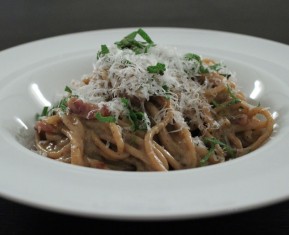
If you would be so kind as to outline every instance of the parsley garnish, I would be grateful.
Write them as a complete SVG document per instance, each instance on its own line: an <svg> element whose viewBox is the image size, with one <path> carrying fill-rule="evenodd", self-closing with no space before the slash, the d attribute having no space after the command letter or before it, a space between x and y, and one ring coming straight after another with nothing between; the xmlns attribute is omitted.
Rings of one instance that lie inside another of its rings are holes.
<svg viewBox="0 0 289 235"><path fill-rule="evenodd" d="M170 95L169 88L167 85L163 85L162 87L165 92L165 97L166 99L170 99Z"/></svg>
<svg viewBox="0 0 289 235"><path fill-rule="evenodd" d="M141 28L137 31L138 33L147 43L152 44L154 43L147 33L142 29Z"/></svg>
<svg viewBox="0 0 289 235"><path fill-rule="evenodd" d="M42 111L41 116L47 116L49 112L49 107L47 106L45 106Z"/></svg>
<svg viewBox="0 0 289 235"><path fill-rule="evenodd" d="M201 63L199 70L200 75L201 74L210 73L211 71L215 71L217 72L222 69L222 65L219 63L214 64L206 67Z"/></svg>
<svg viewBox="0 0 289 235"><path fill-rule="evenodd" d="M201 57L199 55L191 53L187 53L187 55L186 53L184 57L185 59L190 61L191 60L195 60L199 62L200 64L201 62Z"/></svg>
<svg viewBox="0 0 289 235"><path fill-rule="evenodd" d="M103 56L109 53L109 50L107 46L105 45L101 45L101 47L100 51L98 51L97 55L97 59L98 59Z"/></svg>
<svg viewBox="0 0 289 235"><path fill-rule="evenodd" d="M220 107L225 108L227 107L241 102L242 101L238 98L236 96L233 92L231 87L228 85L227 84L227 89L228 93L231 98L232 99L227 102L222 104L221 104L217 102L214 100L211 101L211 104L212 108Z"/></svg>
<svg viewBox="0 0 289 235"><path fill-rule="evenodd" d="M126 98L121 98L121 101L123 105L125 108L129 108L129 100Z"/></svg>
<svg viewBox="0 0 289 235"><path fill-rule="evenodd" d="M106 123L116 122L116 118L113 116L102 116L100 112L98 112L95 114L95 118L100 121Z"/></svg>
<svg viewBox="0 0 289 235"><path fill-rule="evenodd" d="M212 100L211 103L212 108L214 108L222 106L222 104L220 104L214 100Z"/></svg>
<svg viewBox="0 0 289 235"><path fill-rule="evenodd" d="M220 145L221 148L231 157L235 157L236 153L235 149L234 149L227 144L226 144L219 140L215 138L206 138L204 139L205 143L209 143L212 145L210 146L215 146L216 144Z"/></svg>
<svg viewBox="0 0 289 235"><path fill-rule="evenodd" d="M115 43L119 49L129 49L133 51L137 54L143 53L147 53L148 49L153 46L155 45L151 38L149 36L144 30L140 28L140 29L131 33L125 37L120 41L116 42ZM137 41L136 38L138 34L144 41Z"/></svg>
<svg viewBox="0 0 289 235"><path fill-rule="evenodd" d="M128 115L127 116L130 121L132 124L132 129L133 131L140 130L146 130L147 128L147 126L145 120L145 114L142 112L133 110L130 106L131 106L129 100L125 98L121 98L121 101L123 105L127 110L128 111Z"/></svg>
<svg viewBox="0 0 289 235"><path fill-rule="evenodd" d="M72 94L72 92L71 87L70 89L67 85L64 90L65 91L71 94Z"/></svg>
<svg viewBox="0 0 289 235"><path fill-rule="evenodd" d="M154 74L164 75L164 70L165 72L166 68L165 64L159 63L158 63L154 66L149 66L147 67L147 71L150 73L156 73Z"/></svg>
<svg viewBox="0 0 289 235"><path fill-rule="evenodd" d="M70 87L66 86L64 90L65 91L70 94L68 95L70 96L62 98L59 103L57 107L58 108L59 108L64 112L68 111L67 110L67 103L69 99L72 95L72 89Z"/></svg>
<svg viewBox="0 0 289 235"><path fill-rule="evenodd" d="M40 120L43 116L44 117L48 116L49 112L49 108L50 107L47 106L43 107L43 109L41 113L42 114L38 114L38 112L35 117L36 120Z"/></svg>
<svg viewBox="0 0 289 235"><path fill-rule="evenodd" d="M199 68L199 72L200 74L204 74L209 73L209 69L203 66L203 64L201 64Z"/></svg>
<svg viewBox="0 0 289 235"><path fill-rule="evenodd" d="M232 90L232 89L228 84L227 86L227 90L229 94L229 96L233 99L227 103L226 106L232 105L235 104L242 102L241 101L240 99L236 97Z"/></svg>
<svg viewBox="0 0 289 235"><path fill-rule="evenodd" d="M233 75L229 74L226 74L220 73L220 75L221 75L228 79Z"/></svg>
<svg viewBox="0 0 289 235"><path fill-rule="evenodd" d="M208 152L200 161L201 166L205 166L207 163L210 157L213 153L215 149L215 145L214 145L212 146L211 146Z"/></svg>
<svg viewBox="0 0 289 235"><path fill-rule="evenodd" d="M206 165L208 160L215 150L215 146L218 145L223 149L223 151L227 153L230 159L231 158L235 158L236 156L236 150L232 148L232 147L225 143L215 138L204 138L204 143L210 145L210 148L207 154L200 160L200 164L203 166Z"/></svg>
<svg viewBox="0 0 289 235"><path fill-rule="evenodd" d="M184 55L184 59L188 60L189 61L193 60L197 61L199 65L199 68L198 73L200 74L204 74L212 72L210 71L215 71L217 72L223 68L223 65L219 63L214 64L209 66L204 65L200 56L196 54L192 53L188 53ZM232 75L226 74L220 74L228 78Z"/></svg>
<svg viewBox="0 0 289 235"><path fill-rule="evenodd" d="M64 112L66 112L67 108L67 103L69 98L68 97L64 97L66 98L61 99L58 105L58 109L59 108Z"/></svg>
<svg viewBox="0 0 289 235"><path fill-rule="evenodd" d="M214 64L208 67L210 68L210 69L218 72L221 68L222 69L223 66L219 63L215 63L217 64Z"/></svg>
<svg viewBox="0 0 289 235"><path fill-rule="evenodd" d="M70 87L66 86L64 89L65 92L69 93L69 96L67 97L62 98L57 105L55 105L49 109L49 107L47 106L44 107L41 113L41 114L36 113L36 120L40 120L42 117L46 117L52 115L57 107L58 108L62 111L65 112L67 111L67 103L68 101L72 96L77 97L76 95L72 95L72 89Z"/></svg>

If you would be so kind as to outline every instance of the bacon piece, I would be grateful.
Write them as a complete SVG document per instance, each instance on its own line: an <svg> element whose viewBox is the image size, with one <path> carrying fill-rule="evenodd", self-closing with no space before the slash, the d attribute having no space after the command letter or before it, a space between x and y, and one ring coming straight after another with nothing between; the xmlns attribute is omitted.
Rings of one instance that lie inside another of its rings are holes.
<svg viewBox="0 0 289 235"><path fill-rule="evenodd" d="M57 127L55 125L49 124L44 121L37 121L34 127L34 128L38 133L42 132L53 133L57 133L58 131Z"/></svg>
<svg viewBox="0 0 289 235"><path fill-rule="evenodd" d="M72 113L87 119L91 119L95 118L95 114L98 112L100 112L102 116L108 116L110 115L110 111L108 110L107 106L104 106L100 108L96 105L95 104L87 103L75 97L73 97L68 101L67 105L71 112Z"/></svg>

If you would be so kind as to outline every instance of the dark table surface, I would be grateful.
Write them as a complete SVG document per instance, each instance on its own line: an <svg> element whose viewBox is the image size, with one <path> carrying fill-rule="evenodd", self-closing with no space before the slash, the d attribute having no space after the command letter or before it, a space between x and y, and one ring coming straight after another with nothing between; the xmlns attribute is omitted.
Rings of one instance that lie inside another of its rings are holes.
<svg viewBox="0 0 289 235"><path fill-rule="evenodd" d="M285 0L264 1L260 0L169 0L126 0L120 1L112 0L14 0L1 0L0 5L0 51L20 44L48 37L70 33L77 32L110 28L155 26L197 28L219 30L244 34L265 38L289 45L289 1ZM62 232L66 234L75 233L92 233L99 234L112 232L144 234L158 234L169 232L181 234L186 231L191 234L197 231L203 233L219 233L228 232L235 234L250 232L251 234L269 232L277 234L289 234L289 200L261 208L234 214L208 218L150 222L140 222L85 218L71 215L66 215L34 208L16 203L0 197L0 234L25 234Z"/></svg>

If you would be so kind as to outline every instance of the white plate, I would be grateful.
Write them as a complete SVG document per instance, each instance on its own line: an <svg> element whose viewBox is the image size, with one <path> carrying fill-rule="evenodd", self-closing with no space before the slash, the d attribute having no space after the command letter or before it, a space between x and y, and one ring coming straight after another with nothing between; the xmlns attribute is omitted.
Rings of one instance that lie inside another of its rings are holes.
<svg viewBox="0 0 289 235"><path fill-rule="evenodd" d="M86 32L51 38L30 43L0 52L0 105L1 109L0 122L0 192L2 196L25 204L60 212L94 217L124 219L157 219L196 218L235 212L255 208L288 199L289 195L289 161L286 136L289 131L289 72L288 68L289 56L289 46L262 39L241 35L215 31L167 28L147 28L145 29L157 44L175 45L185 52L194 52L224 61L232 71L236 71L239 84L246 94L264 106L271 107L271 111L276 117L276 127L273 135L267 143L259 149L241 158L217 165L196 169L162 173L117 172L85 168L57 162L38 155L28 150L19 143L17 136L19 129L27 125L28 131L33 131L34 114L40 111L46 101L52 102L56 94L62 92L64 87L73 79L79 79L83 74L90 73L98 49L101 44L112 44L135 29L118 29ZM39 90L43 96L39 95Z"/></svg>

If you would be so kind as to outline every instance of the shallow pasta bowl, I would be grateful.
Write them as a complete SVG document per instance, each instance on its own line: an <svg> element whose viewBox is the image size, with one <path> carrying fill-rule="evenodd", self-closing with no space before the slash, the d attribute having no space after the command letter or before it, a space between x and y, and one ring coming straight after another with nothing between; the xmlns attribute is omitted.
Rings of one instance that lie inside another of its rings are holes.
<svg viewBox="0 0 289 235"><path fill-rule="evenodd" d="M113 29L72 34L36 41L0 52L0 103L1 107L0 124L0 161L0 192L1 196L21 203L54 211L93 217L124 219L161 219L196 218L237 212L272 204L289 198L289 160L286 149L286 137L289 131L289 70L287 64L289 60L289 46L258 38L242 35L216 31L169 28L146 28L145 30L153 37L155 42L176 47L185 52L193 52L222 61L232 70L236 72L239 86L252 101L270 108L276 123L273 135L262 147L240 158L221 164L194 169L162 173L156 172L123 172L92 169L58 162L39 155L26 148L24 143L33 133L34 117L45 105L54 102L57 94L62 93L64 87L73 79L77 80L83 75L91 72L96 53L101 44L111 44L135 29Z"/></svg>

